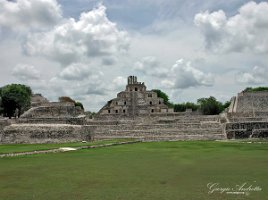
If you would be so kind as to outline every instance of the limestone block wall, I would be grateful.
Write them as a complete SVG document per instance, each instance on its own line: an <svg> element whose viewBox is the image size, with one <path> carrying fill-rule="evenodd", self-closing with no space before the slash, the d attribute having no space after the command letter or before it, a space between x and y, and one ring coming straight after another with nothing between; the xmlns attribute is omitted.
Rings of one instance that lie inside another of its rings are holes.
<svg viewBox="0 0 268 200"><path fill-rule="evenodd" d="M89 141L91 139L91 135L94 127L90 127L77 125L57 124L54 125L50 124L12 124L12 125L5 127L2 134L1 143L53 143L72 142L85 140Z"/></svg>
<svg viewBox="0 0 268 200"><path fill-rule="evenodd" d="M249 121L247 122L234 122L226 123L225 130L226 135L228 139L248 138L259 138L268 137L268 122L266 121Z"/></svg>
<svg viewBox="0 0 268 200"><path fill-rule="evenodd" d="M0 129L2 129L6 126L10 125L9 121L7 120L9 119L1 118L0 119Z"/></svg>
<svg viewBox="0 0 268 200"><path fill-rule="evenodd" d="M42 117L34 118L20 118L17 120L19 124L20 123L37 124L65 124L80 125L84 125L86 122L85 116L80 116L82 117L50 117L44 118L46 117L40 118Z"/></svg>
<svg viewBox="0 0 268 200"><path fill-rule="evenodd" d="M116 114L107 114L97 115L93 118L96 120L124 120L133 119L137 120L144 119L153 119L162 118L173 119L183 117L183 118L187 118L192 116L196 117L197 116L204 116L204 118L211 118L211 116L200 115L200 113L196 112L174 112L168 111L170 112L154 113L149 113L140 114L137 116L131 116ZM214 118L218 116L213 116Z"/></svg>
<svg viewBox="0 0 268 200"><path fill-rule="evenodd" d="M4 128L5 127L11 124L10 123L8 120L9 119L2 118L0 118L0 142L1 140Z"/></svg>

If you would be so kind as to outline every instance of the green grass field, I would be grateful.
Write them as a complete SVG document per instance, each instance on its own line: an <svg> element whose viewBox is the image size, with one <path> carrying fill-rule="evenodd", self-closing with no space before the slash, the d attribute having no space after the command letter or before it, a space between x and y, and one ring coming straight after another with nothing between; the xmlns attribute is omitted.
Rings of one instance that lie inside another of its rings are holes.
<svg viewBox="0 0 268 200"><path fill-rule="evenodd" d="M125 139L121 138L123 139L104 140L95 141L91 142L81 143L83 142L62 143L57 143L37 144L8 144L0 145L0 155L3 154L12 153L27 152L36 151L53 149L57 149L61 147L73 147L88 146L105 144L112 143L128 141L133 141L130 139Z"/></svg>
<svg viewBox="0 0 268 200"><path fill-rule="evenodd" d="M209 199L254 199L259 200L268 199L268 143L243 143L200 141L159 142L140 143L93 149L87 149L69 152L4 158L0 158L0 199L6 200L11 199L45 199L82 199L103 200L107 199L128 200L138 200L147 199L158 200L169 199L173 200L180 199L186 200ZM246 184L260 187L262 191L252 191L248 194L228 194L215 191L210 195L207 183L219 183L218 188L234 188L238 185ZM12 151L8 147L4 148L0 148L0 152ZM20 145L14 145L15 152Z"/></svg>

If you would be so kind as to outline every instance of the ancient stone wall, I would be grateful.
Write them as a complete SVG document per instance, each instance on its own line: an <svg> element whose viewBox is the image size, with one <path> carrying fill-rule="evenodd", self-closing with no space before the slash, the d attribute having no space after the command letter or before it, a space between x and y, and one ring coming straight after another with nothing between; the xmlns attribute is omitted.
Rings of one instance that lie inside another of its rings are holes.
<svg viewBox="0 0 268 200"><path fill-rule="evenodd" d="M9 123L8 119L2 118L0 116L0 142L2 137L3 131L3 130L6 126L10 125L10 121Z"/></svg>
<svg viewBox="0 0 268 200"><path fill-rule="evenodd" d="M49 124L14 124L4 128L1 140L1 143L55 143L70 142L81 141L85 140L88 141L91 139L91 135L94 127L82 126L77 125L55 124L57 125Z"/></svg>
<svg viewBox="0 0 268 200"><path fill-rule="evenodd" d="M116 114L105 114L97 115L93 118L96 120L113 120L111 121L118 120L128 120L130 119L141 120L153 118L165 118L170 119L180 117L184 117L186 118L192 116L200 116L200 113L196 112L163 112L159 113L152 113L140 114L136 116L131 116Z"/></svg>
<svg viewBox="0 0 268 200"><path fill-rule="evenodd" d="M257 138L268 137L268 122L266 121L250 121L246 122L234 122L226 123L225 131L228 139L250 138Z"/></svg>
<svg viewBox="0 0 268 200"><path fill-rule="evenodd" d="M40 118L42 117L34 118L20 118L16 121L19 123L36 124L67 124L78 125L82 125L86 124L86 121L85 116L80 116L82 117L52 117L44 118L46 117Z"/></svg>

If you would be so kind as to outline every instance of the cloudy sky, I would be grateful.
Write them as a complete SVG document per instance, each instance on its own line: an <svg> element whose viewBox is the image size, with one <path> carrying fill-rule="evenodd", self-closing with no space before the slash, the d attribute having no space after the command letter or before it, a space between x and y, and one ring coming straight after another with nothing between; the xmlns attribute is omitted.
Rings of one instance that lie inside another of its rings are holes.
<svg viewBox="0 0 268 200"><path fill-rule="evenodd" d="M127 76L136 75L139 81L145 82L148 89L156 88L165 91L173 102L197 101L196 98L213 96L222 101L228 100L237 93L246 87L268 86L268 1L222 0L107 0L100 1L90 0L0 0L0 86L12 83L20 83L29 85L35 93L41 93L51 101L56 101L59 96L69 96L82 102L87 110L97 111L110 99L115 97L117 93L125 88Z"/></svg>

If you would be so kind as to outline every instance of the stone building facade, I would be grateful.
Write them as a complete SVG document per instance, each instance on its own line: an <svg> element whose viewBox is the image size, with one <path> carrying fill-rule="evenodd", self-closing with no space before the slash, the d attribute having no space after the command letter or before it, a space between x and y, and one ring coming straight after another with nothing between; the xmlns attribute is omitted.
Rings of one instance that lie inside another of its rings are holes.
<svg viewBox="0 0 268 200"><path fill-rule="evenodd" d="M164 113L173 112L173 109L169 109L167 105L165 105L163 99L158 97L156 92L152 91L147 91L144 82L138 82L136 76L129 76L127 80L126 90L117 94L117 97L107 102L107 103L98 113L98 115L113 115L132 116L136 116L145 114L158 113Z"/></svg>

